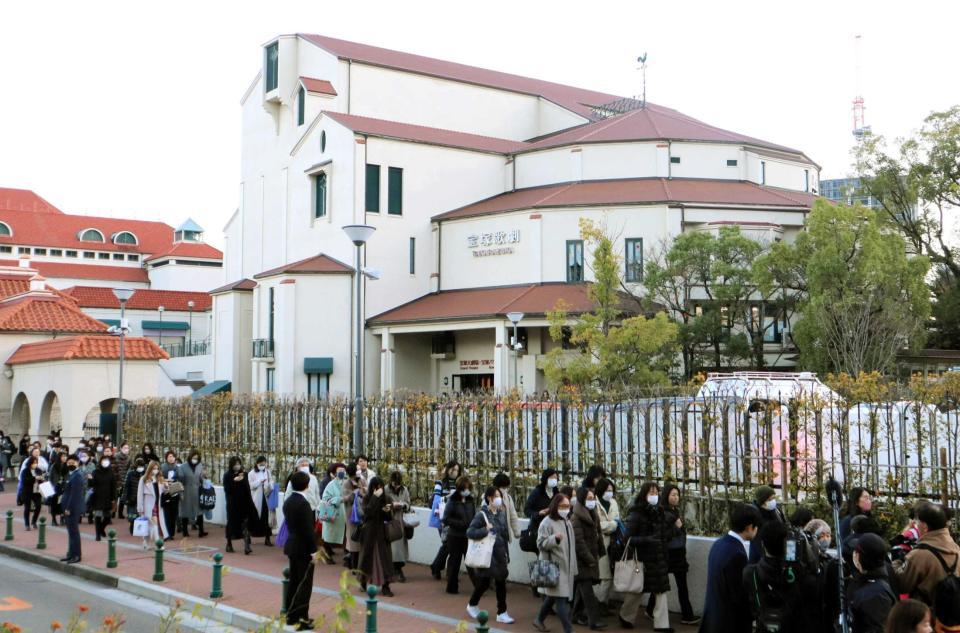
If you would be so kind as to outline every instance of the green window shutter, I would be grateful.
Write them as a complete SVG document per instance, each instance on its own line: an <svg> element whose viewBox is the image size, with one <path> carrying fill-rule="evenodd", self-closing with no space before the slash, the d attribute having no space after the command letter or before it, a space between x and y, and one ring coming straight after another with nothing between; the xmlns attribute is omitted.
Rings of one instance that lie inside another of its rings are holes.
<svg viewBox="0 0 960 633"><path fill-rule="evenodd" d="M297 118L297 125L299 126L304 124L305 118L305 91L302 85L298 91Z"/></svg>
<svg viewBox="0 0 960 633"><path fill-rule="evenodd" d="M365 198L365 212L379 213L380 209L380 165L372 164L366 164L366 171Z"/></svg>
<svg viewBox="0 0 960 633"><path fill-rule="evenodd" d="M315 179L315 201L314 212L315 218L321 218L326 216L327 186L327 178L325 173L319 173Z"/></svg>
<svg viewBox="0 0 960 633"><path fill-rule="evenodd" d="M402 214L402 210L403 172L402 168L390 167L388 172L389 176L388 185L388 213L398 215Z"/></svg>

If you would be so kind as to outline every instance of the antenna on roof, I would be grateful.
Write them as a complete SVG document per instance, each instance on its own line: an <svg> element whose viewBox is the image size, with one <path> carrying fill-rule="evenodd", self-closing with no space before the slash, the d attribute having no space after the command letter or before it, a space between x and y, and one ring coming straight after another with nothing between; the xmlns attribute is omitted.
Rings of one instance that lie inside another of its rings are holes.
<svg viewBox="0 0 960 633"><path fill-rule="evenodd" d="M637 58L637 61L640 65L639 69L642 71L642 88L641 107L645 107L646 103L646 68L647 52L645 52Z"/></svg>

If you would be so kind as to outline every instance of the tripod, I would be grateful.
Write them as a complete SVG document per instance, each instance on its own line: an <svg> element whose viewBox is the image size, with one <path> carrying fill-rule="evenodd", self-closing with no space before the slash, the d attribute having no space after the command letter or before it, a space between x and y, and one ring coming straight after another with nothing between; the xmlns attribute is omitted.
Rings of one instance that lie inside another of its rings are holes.
<svg viewBox="0 0 960 633"><path fill-rule="evenodd" d="M839 619L840 629L842 633L849 633L849 626L847 620L847 608L844 581L844 571L843 544L840 535L840 526L839 509L842 502L843 493L840 484L831 477L826 486L827 495L833 511L834 525L834 533L837 539L837 548L839 563L838 584L840 611Z"/></svg>

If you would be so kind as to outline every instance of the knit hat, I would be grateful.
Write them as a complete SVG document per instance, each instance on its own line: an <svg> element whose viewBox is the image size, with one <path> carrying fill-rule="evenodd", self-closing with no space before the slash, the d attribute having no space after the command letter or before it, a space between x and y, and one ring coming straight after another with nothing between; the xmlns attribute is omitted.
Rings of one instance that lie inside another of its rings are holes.
<svg viewBox="0 0 960 633"><path fill-rule="evenodd" d="M856 550L859 554L861 567L865 570L871 570L882 567L888 550L887 544L879 535L868 533L860 536L857 540Z"/></svg>
<svg viewBox="0 0 960 633"><path fill-rule="evenodd" d="M764 485L757 488L755 494L755 501L757 504L762 506L765 502L775 495L775 491L771 486Z"/></svg>

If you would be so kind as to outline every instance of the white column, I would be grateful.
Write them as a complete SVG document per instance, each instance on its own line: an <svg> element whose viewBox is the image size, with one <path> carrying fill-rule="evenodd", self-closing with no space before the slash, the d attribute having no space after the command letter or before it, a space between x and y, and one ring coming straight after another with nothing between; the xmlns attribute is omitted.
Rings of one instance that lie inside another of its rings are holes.
<svg viewBox="0 0 960 633"><path fill-rule="evenodd" d="M499 394L507 393L512 385L510 378L511 374L510 368L509 339L504 324L498 324L495 329L494 372L494 391Z"/></svg>
<svg viewBox="0 0 960 633"><path fill-rule="evenodd" d="M296 304L295 300L296 284L294 279L284 279L277 287L275 299L276 305L275 326L275 354L276 360L275 365L276 394L293 394L306 391L305 387L298 388L296 382L297 373L303 374L303 362L302 357L298 358L296 344Z"/></svg>
<svg viewBox="0 0 960 633"><path fill-rule="evenodd" d="M386 393L396 390L395 381L395 364L394 335L386 328L381 336L380 378L380 391Z"/></svg>

